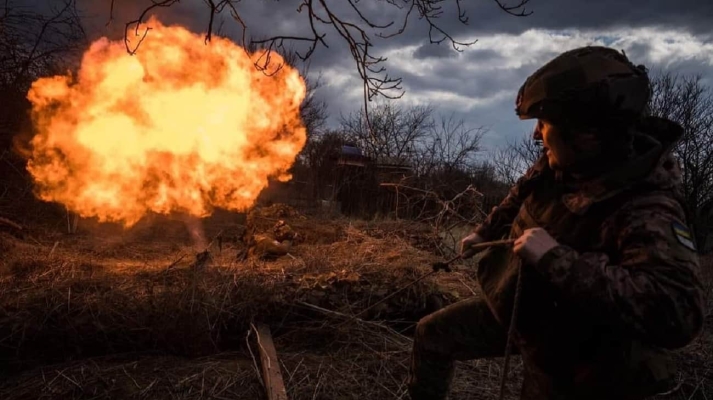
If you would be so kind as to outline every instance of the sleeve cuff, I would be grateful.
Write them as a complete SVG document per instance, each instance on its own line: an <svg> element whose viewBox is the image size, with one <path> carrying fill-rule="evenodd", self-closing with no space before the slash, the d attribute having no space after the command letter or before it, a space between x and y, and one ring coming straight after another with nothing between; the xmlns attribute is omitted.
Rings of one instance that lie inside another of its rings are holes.
<svg viewBox="0 0 713 400"><path fill-rule="evenodd" d="M544 276L549 277L552 272L551 266L555 264L562 264L557 261L574 250L567 246L561 244L554 247L545 253L544 255L535 266L535 269L539 272Z"/></svg>

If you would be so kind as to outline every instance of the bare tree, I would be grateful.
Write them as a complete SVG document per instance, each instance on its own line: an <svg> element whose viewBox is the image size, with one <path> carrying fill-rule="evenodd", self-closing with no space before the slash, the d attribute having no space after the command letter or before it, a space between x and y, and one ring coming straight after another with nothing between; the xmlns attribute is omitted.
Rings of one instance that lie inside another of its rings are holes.
<svg viewBox="0 0 713 400"><path fill-rule="evenodd" d="M366 122L370 125L367 103L375 97L397 98L402 96L401 78L390 77L383 65L387 58L373 54L373 37L388 39L404 34L409 23L415 19L425 21L429 28L429 41L435 44L448 43L457 51L476 42L462 42L454 38L442 25L441 19L449 7L456 11L459 23L466 25L470 22L466 10L466 2L459 0L378 0L378 5L374 5L375 1L346 0L338 6L325 0L302 0L297 4L296 12L302 16L304 25L308 30L309 34L292 36L280 35L250 41L265 47L268 51L284 50L286 43L301 43L307 46L303 52L296 53L301 60L308 60L319 46L329 47L326 40L328 32L334 32L348 47L364 87L364 103ZM241 0L204 0L208 20L206 42L210 41L215 29L216 16L226 11L241 28L243 46L248 44L247 34L249 27L239 4ZM135 19L125 23L125 41L128 52L134 53L150 31L142 25L151 13L176 5L180 0L155 0ZM525 8L530 0L516 0L509 4L501 0L493 0L496 7L513 16L524 17L532 13ZM115 0L110 1L110 22L114 17ZM382 21L385 15L395 15L392 20ZM130 36L140 39L131 45Z"/></svg>
<svg viewBox="0 0 713 400"><path fill-rule="evenodd" d="M307 93L300 107L300 113L308 134L308 138L323 131L325 127L327 118L327 106L326 102L318 97L316 92L322 85L322 81L318 78L314 80L307 79Z"/></svg>
<svg viewBox="0 0 713 400"><path fill-rule="evenodd" d="M498 179L509 185L513 185L542 154L542 145L540 141L536 141L530 135L526 135L517 141L508 141L506 145L491 154L490 162Z"/></svg>
<svg viewBox="0 0 713 400"><path fill-rule="evenodd" d="M675 75L665 71L653 77L652 82L653 95L650 105L651 115L667 118L680 124L684 130L683 136L675 148L675 153L681 164L683 176L684 195L699 247L703 251L710 251L713 228L713 90L704 84L699 75L687 76Z"/></svg>
<svg viewBox="0 0 713 400"><path fill-rule="evenodd" d="M39 77L56 73L65 73L74 63L86 43L86 39L74 0L63 0L54 2L43 11L30 7L19 0L6 0L0 6L0 105L0 146L4 149L8 148L12 137L20 130L20 126L27 123L26 112L30 106L26 98L31 83Z"/></svg>
<svg viewBox="0 0 713 400"><path fill-rule="evenodd" d="M476 128L468 126L463 119L456 119L452 113L449 117L441 116L430 124L424 142L424 147L414 155L413 163L418 175L429 175L438 170L448 173L455 170L467 171L475 164L474 155L481 150L481 140L487 129L480 127Z"/></svg>
<svg viewBox="0 0 713 400"><path fill-rule="evenodd" d="M423 149L427 139L434 126L433 116L434 110L431 106L423 106L403 107L387 101L378 103L370 108L371 127L367 121L364 109L352 113L347 116L342 116L340 121L341 131L347 140L354 143L363 150L366 156L376 160L388 160L393 163L411 163Z"/></svg>
<svg viewBox="0 0 713 400"><path fill-rule="evenodd" d="M35 203L27 199L33 199L31 181L25 169L26 161L17 151L25 151L32 133L29 116L30 104L27 98L27 93L32 83L39 77L54 74L63 74L76 65L76 60L85 46L86 40L74 0L61 0L49 2L40 9L29 6L22 0L5 0L0 5L0 177L0 213L35 217L39 214L37 209L30 210Z"/></svg>
<svg viewBox="0 0 713 400"><path fill-rule="evenodd" d="M438 214L436 221L453 221L446 225L468 223L474 216L469 212L478 208L478 200L483 196L481 187L475 185L475 177L472 173L477 164L475 157L481 148L481 140L486 131L483 127L478 128L470 127L461 119L456 119L452 114L448 117L442 116L434 122L427 138L426 144L421 153L420 160L416 160L419 186L441 199L449 199L442 203L443 209Z"/></svg>
<svg viewBox="0 0 713 400"><path fill-rule="evenodd" d="M0 83L5 87L12 86L26 88L37 77L53 72L60 71L69 65L68 57L77 53L86 43L86 39L77 9L75 0L63 0L49 5L45 13L28 6L17 0L6 0L0 7Z"/></svg>
<svg viewBox="0 0 713 400"><path fill-rule="evenodd" d="M365 155L375 160L407 165L413 169L415 175L422 178L446 174L459 174L460 179L466 177L475 164L475 155L481 150L481 140L487 129L480 127L471 127L462 119L458 119L452 114L448 116L435 114L434 108L430 106L402 106L391 101L382 103L377 103L371 108L372 121L371 132L367 124L363 109L342 117L340 131L346 141L354 143L364 151Z"/></svg>

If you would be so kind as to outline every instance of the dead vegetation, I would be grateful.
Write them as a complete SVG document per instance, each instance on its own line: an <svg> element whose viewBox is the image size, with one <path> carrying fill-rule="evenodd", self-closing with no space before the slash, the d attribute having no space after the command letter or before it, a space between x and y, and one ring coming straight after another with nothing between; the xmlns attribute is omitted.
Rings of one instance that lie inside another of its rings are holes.
<svg viewBox="0 0 713 400"><path fill-rule="evenodd" d="M0 384L1 399L61 398L66 399L252 399L263 398L256 344L250 334L252 322L265 322L272 328L289 399L405 399L412 327L421 316L478 291L473 277L464 266L450 274L440 273L373 307L382 299L427 272L433 262L443 259L411 245L426 242L427 230L394 221L378 223L306 217L286 207L275 206L258 214L269 227L273 219L284 220L306 237L290 254L275 261L235 260L240 248L240 218L207 220L205 234L209 240L221 234L226 238L219 248L214 240L206 268L191 268L199 252L180 222L154 222L120 235L110 229L60 236L33 230L23 241L7 234L0 234L1 261L0 300L0 369L5 377ZM710 391L710 326L705 335L680 357L683 374L679 389L665 399L704 399ZM452 399L493 399L497 394L502 360L482 360L459 364ZM509 382L510 398L516 398L520 380L519 359L515 358Z"/></svg>
<svg viewBox="0 0 713 400"><path fill-rule="evenodd" d="M1 236L4 252L0 290L0 368L7 378L0 387L2 398L228 398L255 398L261 390L246 337L252 321L267 322L272 328L291 398L355 398L371 392L374 398L396 398L403 396L410 348L410 331L421 316L470 293L475 284L467 274L457 273L424 281L372 308L377 302L430 270L430 264L441 259L408 243L410 237L392 223L379 230L372 223L335 220L312 221L288 208L277 206L256 215L268 226L281 218L306 237L289 256L271 262L252 259L237 261L239 229L206 223L206 236L211 238L219 233L227 238L220 248L211 246L211 263L204 269L191 268L198 253L187 234L177 235L179 223L165 222L161 229L148 225L120 235L108 228L66 237L45 234L22 241L8 235Z"/></svg>

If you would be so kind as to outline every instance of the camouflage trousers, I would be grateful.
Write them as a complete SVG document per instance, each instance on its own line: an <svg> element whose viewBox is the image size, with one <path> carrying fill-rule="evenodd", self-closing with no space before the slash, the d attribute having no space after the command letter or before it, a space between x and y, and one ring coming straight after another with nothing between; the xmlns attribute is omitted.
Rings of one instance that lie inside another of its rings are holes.
<svg viewBox="0 0 713 400"><path fill-rule="evenodd" d="M453 378L455 361L500 357L504 355L507 339L507 331L495 318L488 306L483 300L474 298L458 302L431 314L420 320L416 328L409 376L408 389L412 400L443 400L447 398ZM599 387L594 386L572 392L571 383L564 386L554 383L553 377L543 372L529 357L529 352L525 351L523 374L524 381L520 393L521 399L571 400L575 399L640 400L646 399L653 394L667 389L654 387L655 380L642 378L637 385L599 392ZM513 346L512 355L520 354L519 348ZM614 370L616 365L610 365ZM563 370L570 369L565 366Z"/></svg>
<svg viewBox="0 0 713 400"><path fill-rule="evenodd" d="M454 362L468 360L503 356L506 344L507 333L503 326L497 321L484 301L474 298L456 303L427 316L419 321L415 333L409 380L409 392L412 400L441 400L447 397L454 374ZM513 347L513 355L518 350Z"/></svg>

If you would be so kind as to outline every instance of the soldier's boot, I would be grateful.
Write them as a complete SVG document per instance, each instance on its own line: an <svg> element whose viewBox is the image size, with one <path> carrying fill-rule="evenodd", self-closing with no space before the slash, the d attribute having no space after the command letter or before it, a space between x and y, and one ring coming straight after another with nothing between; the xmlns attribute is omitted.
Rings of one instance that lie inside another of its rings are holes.
<svg viewBox="0 0 713 400"><path fill-rule="evenodd" d="M412 400L442 400L447 398L454 373L454 361L458 361L503 356L506 342L506 331L497 321L488 307L482 300L468 299L449 306L427 316L419 321L415 334L408 386L410 396Z"/></svg>

